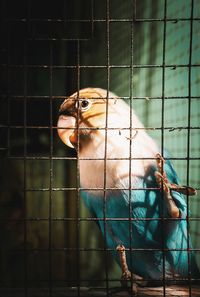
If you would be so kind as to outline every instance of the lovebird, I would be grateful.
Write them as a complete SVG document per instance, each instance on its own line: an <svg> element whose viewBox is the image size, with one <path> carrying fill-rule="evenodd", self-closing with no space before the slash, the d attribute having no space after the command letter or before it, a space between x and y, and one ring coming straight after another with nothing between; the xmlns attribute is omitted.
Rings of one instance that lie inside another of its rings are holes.
<svg viewBox="0 0 200 297"><path fill-rule="evenodd" d="M143 125L131 107L123 100L117 97L114 93L98 88L85 88L69 96L60 107L57 127L59 136L66 145L77 150L79 157L80 181L82 197L91 214L95 218L104 237L108 248L112 250L115 258L122 270L122 280L134 279L139 280L154 281L192 279L199 278L199 271L194 254L190 237L187 218L189 210L184 195L196 195L196 190L191 187L181 186L176 173L171 163L168 153L164 151L162 156L161 150L154 140L147 133Z"/></svg>

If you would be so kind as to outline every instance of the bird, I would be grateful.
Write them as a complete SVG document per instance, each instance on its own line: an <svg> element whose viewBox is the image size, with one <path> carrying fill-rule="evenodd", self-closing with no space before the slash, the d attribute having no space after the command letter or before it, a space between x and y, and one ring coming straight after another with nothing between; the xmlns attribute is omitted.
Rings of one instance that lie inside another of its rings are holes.
<svg viewBox="0 0 200 297"><path fill-rule="evenodd" d="M126 286L126 281L131 280L151 282L161 282L171 280L193 279L199 277L199 271L192 247L188 224L188 205L184 195L196 195L196 190L192 187L180 185L179 179L171 162L169 153L159 147L154 139L150 137L133 109L127 102L110 91L99 88L88 88L79 90L64 100L60 107L57 127L58 135L66 145L77 150L80 174L80 182L82 197L93 218L97 223L105 239L107 248L111 249L114 257L122 269L122 283Z"/></svg>

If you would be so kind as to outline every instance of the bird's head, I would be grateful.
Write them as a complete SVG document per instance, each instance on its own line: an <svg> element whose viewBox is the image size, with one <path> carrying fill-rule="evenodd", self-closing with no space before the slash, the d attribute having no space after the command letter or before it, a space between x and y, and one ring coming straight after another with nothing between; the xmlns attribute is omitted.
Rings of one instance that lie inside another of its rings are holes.
<svg viewBox="0 0 200 297"><path fill-rule="evenodd" d="M62 104L59 111L59 117L57 126L58 128L58 134L62 141L68 146L73 148L77 148L78 138L80 146L83 141L87 142L90 141L94 134L98 133L98 129L105 128L106 114L106 104L108 95L106 91L102 89L96 88L87 88L75 93L66 99Z"/></svg>

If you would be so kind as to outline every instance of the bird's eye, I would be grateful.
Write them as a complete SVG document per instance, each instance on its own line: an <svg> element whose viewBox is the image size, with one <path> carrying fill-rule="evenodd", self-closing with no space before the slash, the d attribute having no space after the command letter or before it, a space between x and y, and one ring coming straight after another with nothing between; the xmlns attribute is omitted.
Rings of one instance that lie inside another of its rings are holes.
<svg viewBox="0 0 200 297"><path fill-rule="evenodd" d="M78 100L76 103L76 108L77 108L82 111L87 111L91 106L91 101L87 99L81 99L83 100Z"/></svg>
<svg viewBox="0 0 200 297"><path fill-rule="evenodd" d="M80 106L81 111L87 111L91 106L91 101L87 99L88 100L84 99L82 101L81 99Z"/></svg>
<svg viewBox="0 0 200 297"><path fill-rule="evenodd" d="M81 103L81 109L85 110L86 109L88 108L90 102L87 100L82 100Z"/></svg>

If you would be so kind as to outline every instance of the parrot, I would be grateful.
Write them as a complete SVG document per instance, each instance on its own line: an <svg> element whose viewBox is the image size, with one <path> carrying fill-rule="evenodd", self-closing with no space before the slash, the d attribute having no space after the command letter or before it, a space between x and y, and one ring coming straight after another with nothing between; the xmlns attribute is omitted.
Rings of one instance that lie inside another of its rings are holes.
<svg viewBox="0 0 200 297"><path fill-rule="evenodd" d="M199 278L199 271L192 246L188 225L188 211L185 195L195 195L197 190L188 186L181 186L178 178L167 151L162 151L155 141L147 132L133 109L127 102L110 91L99 88L92 88L88 87L80 90L65 99L60 107L57 128L60 139L68 146L78 151L80 183L82 198L86 206L97 223L105 239L107 248L111 249L114 257L122 269L122 282L125 286L127 281L134 280L139 282L144 279L146 284L153 282L161 282L169 280L183 280Z"/></svg>

